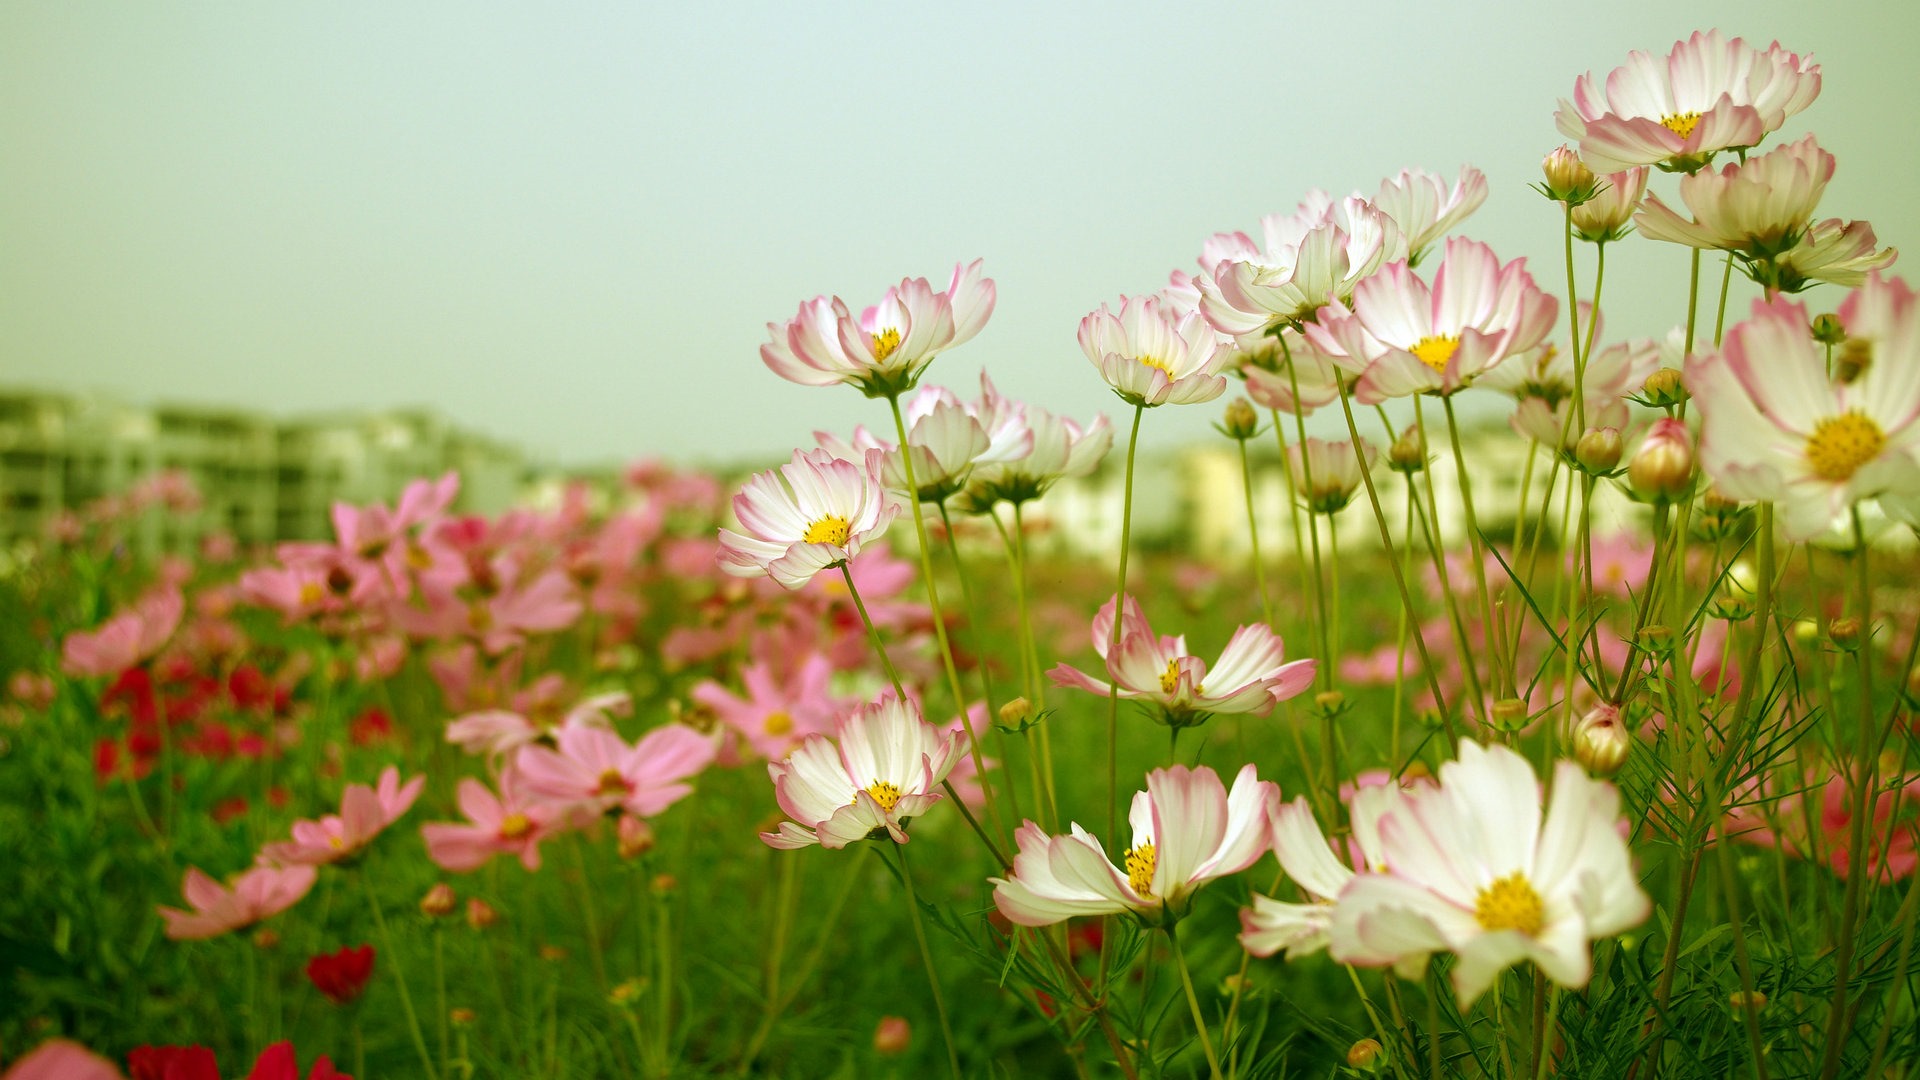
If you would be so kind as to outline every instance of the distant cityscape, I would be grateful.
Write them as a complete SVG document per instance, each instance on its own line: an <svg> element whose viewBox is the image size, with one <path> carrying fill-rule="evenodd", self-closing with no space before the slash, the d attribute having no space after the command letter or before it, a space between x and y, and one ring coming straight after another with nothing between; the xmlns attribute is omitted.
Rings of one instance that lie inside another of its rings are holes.
<svg viewBox="0 0 1920 1080"><path fill-rule="evenodd" d="M97 397L0 388L0 544L43 536L62 514L173 470L192 480L203 502L194 514L146 515L133 541L146 554L186 550L209 534L224 533L243 546L327 537L332 503L391 501L408 481L456 470L462 479L457 512L495 514L515 506L550 502L566 484L587 482L603 500L618 498L620 469L565 468L529 460L520 448L420 408L283 418L237 409L174 404L146 406ZM1139 543L1173 545L1204 559L1238 562L1249 554L1246 508L1238 449L1224 439L1142 461L1136 478L1134 536ZM1041 546L1064 554L1109 555L1119 546L1122 478L1117 451L1094 475L1060 485L1025 515ZM1483 526L1496 536L1515 521L1527 447L1500 426L1477 431L1468 453L1476 463L1473 495ZM1294 537L1285 499L1285 481L1271 434L1251 442L1255 512L1264 556L1291 553ZM1463 503L1450 461L1441 456L1432 474L1441 533L1457 539L1464 529ZM1363 495L1335 517L1342 547L1378 548L1379 532ZM1396 534L1406 514L1404 479L1382 466L1374 474ZM1602 526L1616 527L1632 509L1603 483ZM744 462L720 477L728 484L771 462ZM1534 501L1547 473L1548 457L1541 453L1535 463ZM990 527L962 532L995 543Z"/></svg>

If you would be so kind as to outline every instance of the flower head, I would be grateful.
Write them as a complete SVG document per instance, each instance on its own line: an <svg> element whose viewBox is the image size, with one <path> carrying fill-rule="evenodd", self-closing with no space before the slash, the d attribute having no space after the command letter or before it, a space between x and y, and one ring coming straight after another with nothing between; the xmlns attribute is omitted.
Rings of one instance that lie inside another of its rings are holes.
<svg viewBox="0 0 1920 1080"><path fill-rule="evenodd" d="M1257 860L1270 846L1268 821L1280 798L1276 784L1258 779L1253 764L1239 770L1230 793L1212 768L1176 766L1148 773L1146 789L1134 795L1129 816L1133 839L1119 868L1109 861L1098 840L1075 824L1068 835L1049 836L1030 820L1016 832L1018 849L1009 878L993 878L995 907L1010 921L1023 926L1047 926L1075 916L1131 913L1154 924L1169 924L1185 914L1193 893L1210 880L1240 872Z"/></svg>
<svg viewBox="0 0 1920 1080"><path fill-rule="evenodd" d="M1450 190L1443 178L1416 168L1409 168L1383 182L1371 205L1393 222L1399 236L1399 244L1387 258L1406 258L1410 264L1417 265L1435 240L1452 229L1484 203L1489 191L1485 175L1472 166L1464 166Z"/></svg>
<svg viewBox="0 0 1920 1080"><path fill-rule="evenodd" d="M287 909L304 897L312 886L318 873L313 866L297 865L285 867L255 866L235 877L230 886L224 886L196 868L188 868L183 884L183 894L192 911L163 907L157 909L166 923L166 935L175 941L208 938L250 926Z"/></svg>
<svg viewBox="0 0 1920 1080"><path fill-rule="evenodd" d="M965 342L981 330L991 313L996 295L994 283L981 275L981 260L956 265L945 292L936 292L925 278L905 279L856 318L842 299L822 296L802 303L795 317L785 323L768 323L769 342L761 346L762 362L783 378L805 385L822 386L847 383L858 387L870 397L895 397L913 388L923 371L939 352Z"/></svg>
<svg viewBox="0 0 1920 1080"><path fill-rule="evenodd" d="M339 815L329 814L317 820L300 820L293 823L291 840L267 845L261 852L264 857L283 864L316 866L350 859L361 853L374 839L412 806L426 781L423 774L401 785L398 767L390 766L383 771L374 787L357 783L346 785Z"/></svg>
<svg viewBox="0 0 1920 1080"><path fill-rule="evenodd" d="M1642 235L1696 248L1731 251L1750 261L1768 260L1795 247L1804 235L1835 167L1834 156L1819 147L1811 133L1797 141L1715 171L1708 168L1680 179L1680 196L1695 219L1686 220L1653 194L1634 218Z"/></svg>
<svg viewBox="0 0 1920 1080"><path fill-rule="evenodd" d="M836 726L835 736L811 735L784 761L771 762L768 767L779 806L793 820L782 822L777 831L760 835L770 847L789 849L815 844L838 849L860 839L887 836L897 843L907 843L906 823L943 798L938 788L966 752L964 735L942 730L922 720L916 706L888 694L847 714Z"/></svg>
<svg viewBox="0 0 1920 1080"><path fill-rule="evenodd" d="M335 1005L344 1005L354 1000L363 992L372 975L375 955L371 944L357 947L344 947L335 953L314 955L306 964L305 973L318 991Z"/></svg>
<svg viewBox="0 0 1920 1080"><path fill-rule="evenodd" d="M1220 374L1228 354L1212 328L1197 314L1177 315L1156 297L1127 297L1116 315L1104 304L1081 321L1078 337L1084 352L1116 394L1130 404L1141 406L1198 403L1212 400L1225 391L1226 379Z"/></svg>
<svg viewBox="0 0 1920 1080"><path fill-rule="evenodd" d="M521 748L514 761L530 794L553 801L584 815L598 816L618 809L643 818L658 815L694 790L688 780L710 764L716 753L715 740L684 725L671 723L652 729L631 745L611 729L594 726L571 726L558 731L554 747L528 745Z"/></svg>
<svg viewBox="0 0 1920 1080"><path fill-rule="evenodd" d="M1394 219L1356 194L1337 205L1323 192L1315 191L1290 215L1270 215L1262 219L1262 244L1239 232L1216 234L1204 246L1200 261L1204 274L1192 282L1200 292L1199 309L1220 333L1238 339L1309 320L1322 305L1351 296L1357 282L1373 274L1382 264L1409 251ZM1430 224L1418 210L1411 184L1402 205L1411 220L1418 214L1421 224Z"/></svg>
<svg viewBox="0 0 1920 1080"><path fill-rule="evenodd" d="M860 463L841 459L824 450L805 452L796 450L792 461L776 470L755 474L733 500L734 511L745 534L722 528L718 558L723 569L737 576L769 575L789 590L803 586L820 570L845 565L864 544L883 534L900 507L888 497L882 477L884 452L869 449Z"/></svg>

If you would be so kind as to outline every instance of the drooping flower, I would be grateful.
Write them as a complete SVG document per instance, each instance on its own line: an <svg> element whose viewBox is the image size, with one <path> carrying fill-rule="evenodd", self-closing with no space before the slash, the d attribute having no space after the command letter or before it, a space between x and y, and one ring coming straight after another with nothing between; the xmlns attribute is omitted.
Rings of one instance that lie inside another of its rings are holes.
<svg viewBox="0 0 1920 1080"><path fill-rule="evenodd" d="M1124 297L1119 313L1112 312L1105 304L1082 320L1077 337L1084 352L1114 392L1129 404L1140 406L1200 403L1219 397L1227 385L1221 373L1227 354L1210 325L1197 314L1176 315L1156 297Z"/></svg>
<svg viewBox="0 0 1920 1080"><path fill-rule="evenodd" d="M1765 264L1748 267L1756 280L1765 287L1788 293L1798 293L1820 282L1852 288L1863 284L1871 273L1887 268L1897 260L1898 252L1893 248L1880 248L1870 223L1830 218L1810 224L1795 246L1778 254Z"/></svg>
<svg viewBox="0 0 1920 1080"><path fill-rule="evenodd" d="M1883 494L1904 500L1920 494L1920 315L1913 292L1904 282L1875 274L1842 304L1839 316L1858 361L1849 380L1829 378L1826 357L1810 335L1807 309L1785 297L1755 301L1752 317L1729 330L1720 352L1689 357L1684 377L1702 417L1700 463L1722 494L1732 499L1776 502L1784 535L1799 541L1823 532L1859 500Z"/></svg>
<svg viewBox="0 0 1920 1080"><path fill-rule="evenodd" d="M1819 147L1812 133L1799 140L1717 170L1705 169L1680 179L1680 196L1694 220L1683 218L1656 195L1649 195L1634 219L1642 236L1702 249L1732 251L1748 261L1765 261L1796 246L1804 235L1835 168L1834 156Z"/></svg>
<svg viewBox="0 0 1920 1080"><path fill-rule="evenodd" d="M1129 817L1133 839L1123 858L1124 870L1110 862L1098 839L1074 823L1069 834L1049 836L1029 820L1016 833L1018 849L1009 878L993 878L995 907L1011 922L1025 926L1047 926L1073 917L1130 912L1148 923L1168 926L1186 913L1194 892L1211 880L1237 873L1253 864L1270 847L1269 819L1281 797L1276 783L1258 780L1254 764L1239 770L1230 793L1212 768L1176 766L1148 773L1146 789L1133 796Z"/></svg>
<svg viewBox="0 0 1920 1080"><path fill-rule="evenodd" d="M311 956L304 970L308 978L322 995L337 1005L345 1005L361 995L372 976L375 956L372 946L364 944L358 947L343 947L334 953Z"/></svg>
<svg viewBox="0 0 1920 1080"><path fill-rule="evenodd" d="M841 566L858 553L862 545L883 534L901 507L889 498L881 475L884 453L870 449L860 462L847 461L822 450L807 452L796 450L792 461L776 470L755 474L734 498L732 506L745 534L722 528L718 557L723 570L740 577L768 575L790 590L800 588L821 570Z"/></svg>
<svg viewBox="0 0 1920 1080"><path fill-rule="evenodd" d="M925 278L905 279L855 318L843 299L821 296L801 304L797 315L786 323L768 323L769 342L760 347L761 358L772 371L790 381L815 387L845 383L857 386L870 397L895 397L912 389L923 371L939 352L963 343L979 332L992 312L996 296L994 283L981 275L981 260L955 266L946 292L936 292Z"/></svg>
<svg viewBox="0 0 1920 1080"><path fill-rule="evenodd" d="M177 941L208 938L253 925L290 907L304 897L311 888L318 872L312 865L296 865L284 867L256 866L236 876L230 886L224 886L195 867L188 868L182 890L191 911L162 906L157 910L166 923L166 936Z"/></svg>
<svg viewBox="0 0 1920 1080"><path fill-rule="evenodd" d="M1630 929L1651 914L1651 901L1639 885L1622 828L1619 792L1569 760L1558 762L1544 813L1540 785L1529 762L1509 748L1462 742L1457 759L1441 766L1438 786L1410 790L1379 819L1380 852L1387 872L1356 875L1340 892L1327 933L1334 960L1365 966L1395 966L1405 975L1419 972L1433 952L1450 951L1459 957L1451 976L1462 1007L1469 1007L1511 964L1530 959L1556 984L1584 988L1591 973L1590 941Z"/></svg>
<svg viewBox="0 0 1920 1080"><path fill-rule="evenodd" d="M955 502L962 511L984 513L1000 501L1021 504L1041 497L1060 480L1090 474L1111 448L1113 435L1108 419L1102 413L1086 426L1037 406L1014 401L998 393L983 371L982 394L973 411L994 434L995 445L1006 444L1025 451L992 458L976 465L967 488Z"/></svg>
<svg viewBox="0 0 1920 1080"><path fill-rule="evenodd" d="M1603 243L1618 240L1627 235L1629 223L1640 206L1646 191L1649 169L1643 166L1599 176L1599 186L1588 200L1574 207L1571 212L1572 224L1577 236L1588 242Z"/></svg>
<svg viewBox="0 0 1920 1080"><path fill-rule="evenodd" d="M1697 32L1675 45L1664 59L1636 50L1606 78L1604 93L1590 72L1576 80L1572 102L1562 99L1555 119L1560 132L1579 141L1582 155L1595 172L1606 173L1641 165L1693 172L1722 150L1752 147L1813 101L1821 87L1820 67L1809 58L1786 52L1777 42L1763 52L1748 45L1740 38L1724 39L1718 30Z"/></svg>
<svg viewBox="0 0 1920 1080"><path fill-rule="evenodd" d="M1303 443L1292 443L1287 448L1292 475L1299 484L1298 497L1306 508L1314 513L1331 514L1343 509L1350 503L1363 481L1363 467L1370 472L1377 458L1377 448L1362 438L1357 454L1352 440L1333 441L1310 437Z"/></svg>
<svg viewBox="0 0 1920 1080"><path fill-rule="evenodd" d="M708 766L716 754L715 740L682 724L671 723L652 729L631 745L609 728L582 725L564 728L557 733L554 747L528 745L521 748L514 760L529 793L572 807L584 815L599 816L617 808L640 817L654 817L694 790L686 781Z"/></svg>
<svg viewBox="0 0 1920 1080"><path fill-rule="evenodd" d="M1369 404L1415 393L1452 394L1470 384L1482 372L1541 343L1553 327L1559 301L1537 289L1521 258L1502 265L1489 247L1457 236L1449 240L1431 288L1403 262L1396 262L1358 285L1351 310L1331 303L1305 331L1310 340L1360 376L1354 390L1357 400Z"/></svg>
<svg viewBox="0 0 1920 1080"><path fill-rule="evenodd" d="M414 804L426 780L423 774L401 785L398 766L388 766L380 775L375 786L356 783L345 786L339 815L328 814L318 820L297 820L291 828L292 840L265 845L262 856L283 864L317 866L354 858Z"/></svg>
<svg viewBox="0 0 1920 1080"><path fill-rule="evenodd" d="M861 839L887 836L897 843L908 843L906 824L944 797L938 788L967 751L964 733L941 729L922 720L917 706L887 694L852 711L837 723L834 738L816 734L805 739L786 760L770 762L768 769L781 810L792 820L782 822L776 832L760 834L771 848L793 849L816 844L837 849Z"/></svg>
<svg viewBox="0 0 1920 1080"><path fill-rule="evenodd" d="M1156 636L1135 597L1128 594L1117 651L1108 653L1116 610L1112 599L1102 606L1092 622L1093 647L1104 660L1113 685L1094 678L1062 662L1048 673L1055 685L1107 695L1117 686L1119 698L1156 704L1164 722L1176 727L1197 724L1214 714L1266 715L1277 702L1296 696L1312 684L1318 661L1311 659L1285 662L1283 642L1266 624L1245 624L1235 631L1216 663L1211 666L1189 653L1183 636Z"/></svg>

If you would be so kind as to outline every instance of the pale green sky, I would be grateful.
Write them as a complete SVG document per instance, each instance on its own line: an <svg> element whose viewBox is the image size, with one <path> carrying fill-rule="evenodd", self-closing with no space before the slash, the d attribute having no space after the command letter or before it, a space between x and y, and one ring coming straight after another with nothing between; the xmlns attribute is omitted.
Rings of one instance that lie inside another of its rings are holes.
<svg viewBox="0 0 1920 1080"><path fill-rule="evenodd" d="M1871 220L1885 244L1920 244L1919 4L1624 1L1579 5L1529 3L969 4L489 5L472 3L46 4L0 3L0 384L297 411L423 404L542 456L577 462L657 454L731 460L780 457L819 428L847 428L885 415L851 389L803 389L772 376L756 357L766 324L823 291L863 306L904 275L943 277L957 260L984 256L1001 298L982 336L936 363L929 377L971 394L983 364L1004 391L1077 416L1118 411L1073 340L1079 318L1104 300L1157 288L1216 230L1249 228L1318 185L1342 195L1412 164L1451 175L1468 162L1489 174L1492 198L1463 231L1529 262L1543 286L1563 294L1556 209L1528 190L1541 155L1560 142L1551 113L1575 78L1710 26L1816 55L1825 72L1823 95L1784 134L1814 130L1839 163L1821 214ZM1658 335L1684 315L1684 250L1637 240L1610 251L1609 335ZM1146 425L1150 446L1201 436L1216 407L1161 408ZM1815 290L1816 310L1837 305L1838 292Z"/></svg>

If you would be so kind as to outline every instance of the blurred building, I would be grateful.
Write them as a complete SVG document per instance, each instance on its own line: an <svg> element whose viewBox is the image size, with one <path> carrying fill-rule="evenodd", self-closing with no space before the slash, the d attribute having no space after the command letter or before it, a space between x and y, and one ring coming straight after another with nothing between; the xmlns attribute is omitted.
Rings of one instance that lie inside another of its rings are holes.
<svg viewBox="0 0 1920 1080"><path fill-rule="evenodd" d="M197 508L141 515L134 536L145 554L184 550L205 536L224 532L243 544L326 537L330 529L329 510L334 501L389 501L411 480L457 470L463 478L457 510L495 514L517 502L531 470L518 448L461 428L425 409L286 419L235 409L179 405L146 407L95 397L0 389L0 543L42 535L65 513L76 512L106 496L177 473L190 481L201 497Z"/></svg>

